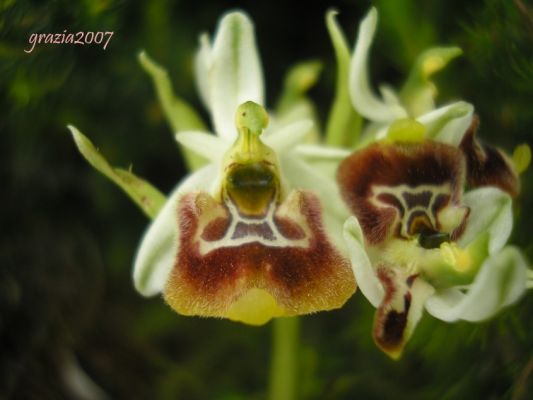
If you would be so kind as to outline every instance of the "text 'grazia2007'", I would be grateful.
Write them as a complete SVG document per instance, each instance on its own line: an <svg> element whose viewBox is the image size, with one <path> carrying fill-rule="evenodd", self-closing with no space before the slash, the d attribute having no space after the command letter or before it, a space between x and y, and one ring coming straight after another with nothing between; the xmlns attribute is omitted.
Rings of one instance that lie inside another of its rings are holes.
<svg viewBox="0 0 533 400"><path fill-rule="evenodd" d="M101 32L102 31L94 32L90 31L86 32L67 33L66 29L61 33L32 33L27 42L32 46L28 49L24 49L24 52L31 53L37 44L64 44L87 45L101 45L105 51L114 33L113 31Z"/></svg>

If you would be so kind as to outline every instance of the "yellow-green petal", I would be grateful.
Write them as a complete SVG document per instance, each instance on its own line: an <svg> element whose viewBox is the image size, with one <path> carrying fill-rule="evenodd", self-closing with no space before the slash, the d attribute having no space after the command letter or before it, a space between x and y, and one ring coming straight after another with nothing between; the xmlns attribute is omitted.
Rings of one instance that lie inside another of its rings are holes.
<svg viewBox="0 0 533 400"><path fill-rule="evenodd" d="M284 85L283 90L276 107L277 114L283 114L302 101L306 100L305 94L309 89L315 85L319 78L322 68L322 64L316 60L311 60L307 61L301 62L291 67L285 76Z"/></svg>
<svg viewBox="0 0 533 400"><path fill-rule="evenodd" d="M194 109L182 99L176 96L173 92L171 81L166 70L151 59L143 50L138 56L139 61L142 67L151 77L160 103L166 118L172 130L176 133L182 131L193 130L206 131L205 125ZM206 163L205 159L181 147L181 150L188 166L192 170L196 170Z"/></svg>
<svg viewBox="0 0 533 400"><path fill-rule="evenodd" d="M386 138L394 142L421 142L425 139L426 130L427 130L425 126L419 122L413 119L409 118L405 118L403 119L399 119L393 122L389 127Z"/></svg>
<svg viewBox="0 0 533 400"><path fill-rule="evenodd" d="M526 171L529 166L531 162L531 150L528 144L521 144L514 149L512 157L512 160L517 173L520 174Z"/></svg>
<svg viewBox="0 0 533 400"><path fill-rule="evenodd" d="M94 146L90 140L79 131L75 126L68 125L78 149L85 159L96 169L120 187L143 211L149 218L154 218L165 202L165 196L149 183L143 179L136 176L130 171L112 167L108 162Z"/></svg>
<svg viewBox="0 0 533 400"><path fill-rule="evenodd" d="M402 103L407 109L410 115L415 117L426 113L434 108L434 100L437 94L437 88L430 79L431 76L442 69L452 60L462 54L461 48L455 47L434 47L426 50L419 55L413 67L407 80L400 93Z"/></svg>

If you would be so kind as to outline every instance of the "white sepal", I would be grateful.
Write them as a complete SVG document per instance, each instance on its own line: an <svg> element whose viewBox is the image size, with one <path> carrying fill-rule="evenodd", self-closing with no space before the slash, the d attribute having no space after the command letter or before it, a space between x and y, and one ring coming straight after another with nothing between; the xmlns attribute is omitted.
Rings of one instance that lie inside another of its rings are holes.
<svg viewBox="0 0 533 400"><path fill-rule="evenodd" d="M175 137L178 142L195 153L214 163L219 163L225 152L230 146L231 144L221 138L210 133L198 131L186 131L177 133Z"/></svg>
<svg viewBox="0 0 533 400"><path fill-rule="evenodd" d="M176 213L179 199L183 194L196 190L208 190L215 174L215 169L213 165L208 165L186 178L171 194L163 207L149 226L143 237L134 261L133 278L136 289L143 295L148 297L158 294L163 290L168 276L174 264L177 251L177 240L178 230Z"/></svg>
<svg viewBox="0 0 533 400"><path fill-rule="evenodd" d="M458 243L461 247L465 247L486 231L489 235L489 254L493 254L500 250L506 243L511 233L513 224L512 207L512 199L508 194L496 188L490 187L485 187L470 191L463 197L463 203L470 208L470 214L468 218L465 230L458 241Z"/></svg>
<svg viewBox="0 0 533 400"><path fill-rule="evenodd" d="M427 130L427 136L432 139L454 146L459 146L464 135L471 123L474 107L468 103L463 101L459 101L433 110L417 118L417 121L426 126Z"/></svg>
<svg viewBox="0 0 533 400"><path fill-rule="evenodd" d="M267 129L262 137L263 141L272 148L279 154L286 152L300 143L304 142L306 137L310 134L313 128L313 124L312 120L307 119L291 123L290 124L271 131Z"/></svg>
<svg viewBox="0 0 533 400"><path fill-rule="evenodd" d="M351 100L356 110L363 116L372 121L385 122L389 122L399 118L407 117L406 111L398 104L388 104L377 96L372 90L368 75L368 62L369 50L375 33L377 22L377 10L373 7L369 12L360 25L356 44L350 65L349 78L349 85Z"/></svg>
<svg viewBox="0 0 533 400"><path fill-rule="evenodd" d="M384 295L384 289L378 278L365 250L364 238L362 230L356 217L352 216L346 220L344 227L344 239L346 243L351 263L358 286L363 294L373 306L377 308L382 302Z"/></svg>
<svg viewBox="0 0 533 400"><path fill-rule="evenodd" d="M295 147L294 150L295 153L307 160L318 161L330 161L338 163L350 155L353 152L345 148L335 147L330 147L323 145L306 144L302 144Z"/></svg>
<svg viewBox="0 0 533 400"><path fill-rule="evenodd" d="M262 71L258 53L256 47L253 24L244 12L233 12L224 16L219 25L213 44L211 59L212 64L209 75L210 82L209 101L216 133L226 140L232 141L238 136L235 124L235 114L239 105L247 101L253 101L261 105L264 105L264 95Z"/></svg>
<svg viewBox="0 0 533 400"><path fill-rule="evenodd" d="M199 48L196 53L194 62L195 72L195 80L200 97L207 109L211 109L210 93L209 89L210 83L210 77L209 77L212 65L212 49L208 34L205 33L199 36Z"/></svg>
<svg viewBox="0 0 533 400"><path fill-rule="evenodd" d="M493 255L484 262L473 283L467 288L465 293L458 288L452 288L441 292L429 298L426 304L426 309L430 314L439 319L450 322L461 319L473 322L489 319L503 308L517 301L526 288L527 274L527 267L526 260L516 247L507 246L497 254Z"/></svg>

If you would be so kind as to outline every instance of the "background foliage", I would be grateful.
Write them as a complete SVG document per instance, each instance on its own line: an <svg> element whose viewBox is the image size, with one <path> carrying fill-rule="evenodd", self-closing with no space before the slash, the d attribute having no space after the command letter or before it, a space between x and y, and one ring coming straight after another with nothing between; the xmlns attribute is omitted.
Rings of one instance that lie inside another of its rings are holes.
<svg viewBox="0 0 533 400"><path fill-rule="evenodd" d="M321 80L311 93L323 121L333 95L335 64L324 21L327 2L307 2L195 1L55 0L47 1L0 1L0 179L2 183L0 263L0 398L33 399L72 398L62 380L66 356L74 353L85 371L115 399L264 399L267 385L271 327L255 328L225 321L179 317L159 298L144 300L133 289L130 270L135 249L148 220L119 190L90 168L77 152L65 125L73 122L92 139L115 165L129 166L167 193L184 174L184 167L149 80L136 61L137 52L144 47L153 58L169 68L176 91L200 109L190 65L200 31L212 32L219 16L229 8L241 7L253 17L267 80L268 104L274 104L288 66L314 56L325 64ZM373 345L370 334L374 309L358 294L341 310L302 318L301 397L305 399L331 399L524 398L533 390L533 295L494 319L479 325L464 323L446 324L426 316L400 362L392 362ZM533 10L521 0L431 1L375 1L380 11L380 23L372 58L373 82L401 83L416 55L428 45L457 43L466 54L438 76L441 103L460 97L474 104L482 122L480 136L510 151L517 143L530 142L533 126ZM31 32L60 33L64 31L115 31L107 51L95 46L38 45L31 54L24 53ZM523 194L516 204L516 227L511 241L524 249L533 261L532 229L530 211L533 207L532 169L522 176ZM344 1L332 3L341 12L339 19L353 45L358 22L370 6L370 1Z"/></svg>

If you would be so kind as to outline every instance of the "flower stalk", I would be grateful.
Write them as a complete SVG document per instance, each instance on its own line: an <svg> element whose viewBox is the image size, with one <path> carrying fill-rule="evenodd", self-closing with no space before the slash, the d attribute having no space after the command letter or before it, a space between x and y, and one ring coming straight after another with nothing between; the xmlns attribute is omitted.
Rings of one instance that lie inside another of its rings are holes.
<svg viewBox="0 0 533 400"><path fill-rule="evenodd" d="M297 398L298 390L298 380L297 367L299 351L299 342L300 322L297 316L290 318L279 318L274 320L272 326L272 346L270 371L269 400L293 400Z"/></svg>

